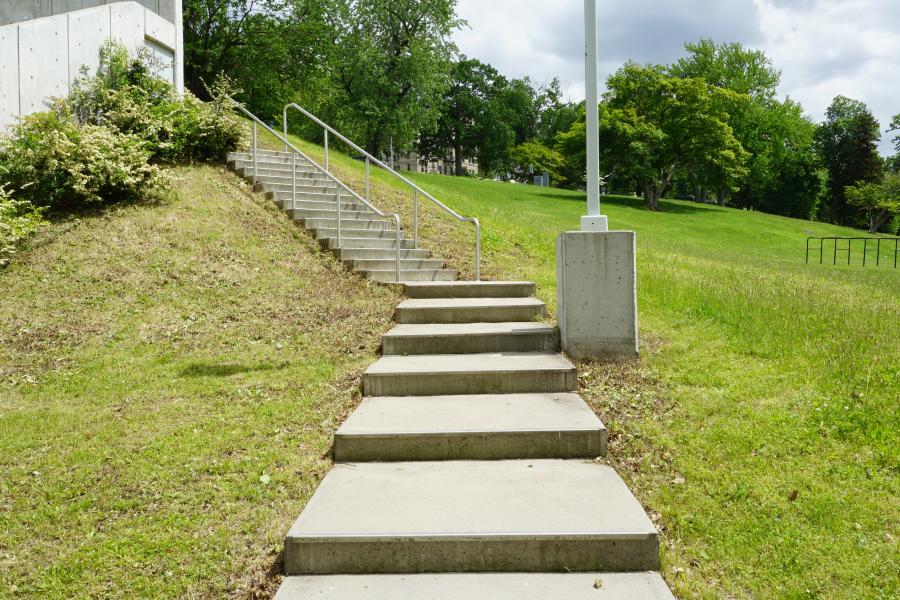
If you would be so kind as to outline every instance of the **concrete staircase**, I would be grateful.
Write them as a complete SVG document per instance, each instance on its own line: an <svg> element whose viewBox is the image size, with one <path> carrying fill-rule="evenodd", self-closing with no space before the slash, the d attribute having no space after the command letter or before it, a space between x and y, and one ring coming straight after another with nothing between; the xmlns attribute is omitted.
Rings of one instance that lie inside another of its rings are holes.
<svg viewBox="0 0 900 600"><path fill-rule="evenodd" d="M376 281L388 283L396 281L396 252L397 244L395 223L382 217L344 191L341 200L341 242L339 248L337 237L337 185L299 156L296 159L296 194L292 193L294 189L292 174L294 163L293 152L261 151L257 157L255 169L252 154L234 153L228 155L228 163L231 169L252 183L255 190L264 193L293 218L312 233L323 247L328 249L351 268ZM457 272L444 268L443 260L432 258L430 251L416 248L413 242L404 238L401 230L401 281L454 281Z"/></svg>
<svg viewBox="0 0 900 600"><path fill-rule="evenodd" d="M363 402L337 432L334 442L335 465L286 536L284 556L287 576L276 599L501 599L533 600L554 598L604 600L673 598L659 574L659 535L642 508L613 469L592 459L606 455L607 430L576 392L576 368L559 353L556 331L536 320L544 314L544 304L532 297L534 285L523 282L408 282L404 286L408 297L396 309L397 326L383 338L383 357L365 372Z"/></svg>

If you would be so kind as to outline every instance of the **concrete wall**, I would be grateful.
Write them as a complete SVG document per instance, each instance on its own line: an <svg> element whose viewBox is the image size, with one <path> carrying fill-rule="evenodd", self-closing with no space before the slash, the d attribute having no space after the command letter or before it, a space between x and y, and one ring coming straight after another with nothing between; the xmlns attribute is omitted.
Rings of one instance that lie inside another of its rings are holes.
<svg viewBox="0 0 900 600"><path fill-rule="evenodd" d="M131 1L112 3L0 27L0 130L15 122L15 118L45 109L45 100L50 96L65 96L85 65L92 75L99 65L99 50L107 39L113 38L122 42L132 51L147 46L172 67L160 74L178 87L180 81L179 56L180 37L177 33L175 24L144 6L148 2L167 2L175 0L146 0L142 3ZM28 5L57 4L58 0L27 0ZM96 0L68 0L67 5L93 2Z"/></svg>
<svg viewBox="0 0 900 600"><path fill-rule="evenodd" d="M0 0L0 26L46 17L62 14L68 12L112 4L121 0ZM175 23L176 0L134 0L140 4L171 22Z"/></svg>

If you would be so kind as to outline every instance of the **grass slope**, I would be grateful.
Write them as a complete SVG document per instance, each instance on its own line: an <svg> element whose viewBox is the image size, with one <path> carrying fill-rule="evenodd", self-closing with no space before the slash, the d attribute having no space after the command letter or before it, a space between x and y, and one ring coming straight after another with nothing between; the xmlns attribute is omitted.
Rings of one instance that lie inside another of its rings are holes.
<svg viewBox="0 0 900 600"><path fill-rule="evenodd" d="M806 236L859 235L858 231L817 223L688 202L664 201L662 213L647 212L637 198L607 197L602 208L613 228L638 232L639 309L644 358L637 365L580 364L581 390L612 429L611 456L666 535L664 574L681 597L894 598L900 595L900 506L897 480L900 452L900 269L804 265ZM415 173L410 177L460 213L479 217L484 229L485 272L491 277L535 279L543 300L555 305L555 237L561 230L576 229L584 209L583 193ZM422 243L470 276L471 231L429 211ZM400 211L409 227L411 194L377 170L373 197L379 206ZM358 190L364 189L363 164L334 152L332 167ZM321 148L297 140L313 159L322 160Z"/></svg>
<svg viewBox="0 0 900 600"><path fill-rule="evenodd" d="M362 370L375 359L381 332L388 329L397 293L349 274L270 204L259 201L233 176L218 168L180 169L176 196L163 204L127 206L49 226L0 278L0 597L68 598L73 597L254 597L271 592L284 533L327 470L333 431L352 407Z"/></svg>

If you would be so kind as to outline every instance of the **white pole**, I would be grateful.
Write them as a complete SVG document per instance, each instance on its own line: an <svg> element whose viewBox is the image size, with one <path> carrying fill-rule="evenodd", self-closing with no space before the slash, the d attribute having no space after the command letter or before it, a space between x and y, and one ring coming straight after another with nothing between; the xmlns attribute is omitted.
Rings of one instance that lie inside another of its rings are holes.
<svg viewBox="0 0 900 600"><path fill-rule="evenodd" d="M184 46L183 23L183 0L175 0L174 5L174 12L176 40L174 74L174 86L177 93L182 97L184 93Z"/></svg>
<svg viewBox="0 0 900 600"><path fill-rule="evenodd" d="M608 231L607 218L600 213L600 184L598 95L599 91L598 74L597 17L596 0L584 0L585 16L585 65L586 119L587 181L587 192L588 214L581 219L581 231Z"/></svg>

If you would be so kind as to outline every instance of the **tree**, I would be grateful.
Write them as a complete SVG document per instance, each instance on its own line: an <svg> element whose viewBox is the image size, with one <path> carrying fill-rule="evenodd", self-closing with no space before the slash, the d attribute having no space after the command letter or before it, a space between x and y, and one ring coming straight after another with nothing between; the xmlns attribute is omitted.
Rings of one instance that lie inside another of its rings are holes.
<svg viewBox="0 0 900 600"><path fill-rule="evenodd" d="M290 97L302 82L308 81L324 62L323 49L328 47L328 32L323 19L326 9L325 0L183 0L184 18L185 77L187 88L202 99L210 99L206 86L211 85L220 72L239 82L244 92L242 98L254 112L267 116L279 112L284 98Z"/></svg>
<svg viewBox="0 0 900 600"><path fill-rule="evenodd" d="M545 146L537 140L530 140L511 149L510 154L511 159L517 167L517 174L521 180L527 180L530 166L536 173L549 172L553 181L557 179L558 173L564 162L563 157L560 153Z"/></svg>
<svg viewBox="0 0 900 600"><path fill-rule="evenodd" d="M451 60L456 49L450 39L451 34L461 23L455 15L456 0L348 0L336 3L327 16L333 38L329 44L331 51L328 66L330 79L338 93L332 108L340 117L340 121L362 136L369 152L376 156L386 149L392 138L396 147L408 148L423 130L433 129L437 123L440 103L448 86Z"/></svg>
<svg viewBox="0 0 900 600"><path fill-rule="evenodd" d="M859 182L868 183L878 181L881 175L883 165L875 144L880 140L880 126L865 103L842 96L837 96L827 110L825 120L815 131L815 147L828 173L828 202L820 208L820 218L838 224L855 225L857 211L846 202L845 189Z"/></svg>
<svg viewBox="0 0 900 600"><path fill-rule="evenodd" d="M644 194L646 206L652 210L658 209L659 200L678 170L684 168L706 173L717 185L727 186L744 175L747 155L728 124L728 107L740 105L747 97L728 90L709 85L701 79L670 77L663 66L645 66L629 63L608 78L605 102L609 111L601 109L601 146L606 164L615 174L633 179Z"/></svg>
<svg viewBox="0 0 900 600"><path fill-rule="evenodd" d="M875 183L858 182L856 185L845 187L846 198L849 205L863 210L867 220L869 233L876 233L895 215L900 214L900 173L888 173L881 182Z"/></svg>
<svg viewBox="0 0 900 600"><path fill-rule="evenodd" d="M513 136L512 130L502 119L502 112L497 105L499 96L509 82L488 64L462 57L451 69L451 83L440 105L440 116L433 132L423 132L417 144L419 155L434 160L444 160L448 155L448 150L452 150L455 160L455 175L464 175L463 161L465 157L478 157L482 168L490 165L492 155L507 151Z"/></svg>
<svg viewBox="0 0 900 600"><path fill-rule="evenodd" d="M891 125L888 131L891 132L898 132L892 140L895 146L895 149L898 154L900 154L900 114L894 116L892 120Z"/></svg>
<svg viewBox="0 0 900 600"><path fill-rule="evenodd" d="M717 45L710 39L702 39L698 42L684 44L690 56L680 59L669 70L671 75L683 78L700 78L714 86L727 89L749 96L755 100L771 101L775 99L777 88L780 82L780 72L774 68L770 60L763 51L744 48L740 43L732 43Z"/></svg>

